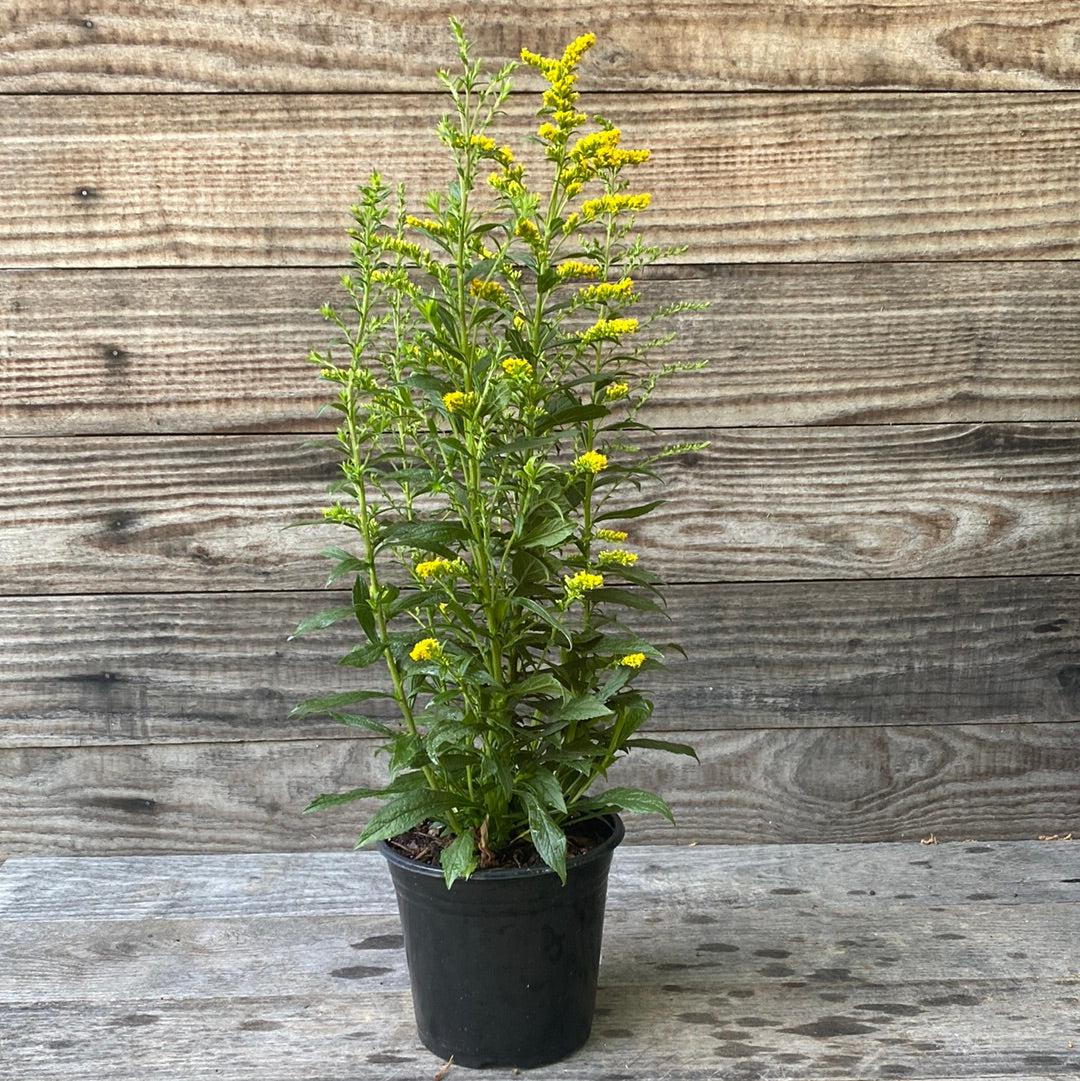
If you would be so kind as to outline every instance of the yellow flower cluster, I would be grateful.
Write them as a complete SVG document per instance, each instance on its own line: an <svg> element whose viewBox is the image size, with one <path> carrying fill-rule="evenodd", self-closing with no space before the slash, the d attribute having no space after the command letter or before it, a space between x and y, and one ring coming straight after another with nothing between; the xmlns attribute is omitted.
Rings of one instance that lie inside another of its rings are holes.
<svg viewBox="0 0 1080 1081"><path fill-rule="evenodd" d="M535 223L530 219L522 219L517 224L515 228L515 234L531 247L535 252L542 247L542 237L539 229Z"/></svg>
<svg viewBox="0 0 1080 1081"><path fill-rule="evenodd" d="M511 357L501 361L501 368L508 377L515 379L526 379L532 375L533 367L529 361L523 358L517 357Z"/></svg>
<svg viewBox="0 0 1080 1081"><path fill-rule="evenodd" d="M442 235L446 233L446 228L443 223L433 219L427 218L422 219L412 215L407 215L405 219L405 224L412 228L421 229L433 235Z"/></svg>
<svg viewBox="0 0 1080 1081"><path fill-rule="evenodd" d="M524 174L524 168L518 164L510 164L501 171L492 172L487 179L488 184L495 190L509 197L519 196L523 194L525 190L522 181Z"/></svg>
<svg viewBox="0 0 1080 1081"><path fill-rule="evenodd" d="M430 273L437 276L440 270L439 266L429 253L416 243L393 236L385 236L381 241L383 249L409 258Z"/></svg>
<svg viewBox="0 0 1080 1081"><path fill-rule="evenodd" d="M604 340L615 340L621 335L635 333L638 329L638 320L633 318L617 318L615 319L600 319L592 326L583 331L579 332L578 337L583 344L590 344Z"/></svg>
<svg viewBox="0 0 1080 1081"><path fill-rule="evenodd" d="M466 568L464 563L461 559L451 560L441 557L418 563L415 567L415 572L420 579L426 581L431 578L454 576L464 573Z"/></svg>
<svg viewBox="0 0 1080 1081"><path fill-rule="evenodd" d="M625 277L616 282L605 282L583 287L579 293L581 299L588 303L601 303L613 301L628 301L633 294L634 281L629 277Z"/></svg>
<svg viewBox="0 0 1080 1081"><path fill-rule="evenodd" d="M556 274L560 282L573 278L593 278L598 276L600 268L596 265L579 261L569 260L556 265Z"/></svg>
<svg viewBox="0 0 1080 1081"><path fill-rule="evenodd" d="M605 397L610 401L616 401L625 398L629 393L630 388L628 384L624 382L613 382L606 387L605 392Z"/></svg>
<svg viewBox="0 0 1080 1081"><path fill-rule="evenodd" d="M651 202L651 196L648 192L634 195L622 194L609 194L584 202L581 209L582 218L589 222L601 214L608 214L613 215L625 212L634 212L646 210Z"/></svg>
<svg viewBox="0 0 1080 1081"><path fill-rule="evenodd" d="M569 162L562 174L568 193L572 195L580 191L583 184L605 169L617 171L628 165L639 165L649 160L650 151L646 149L624 149L619 146L621 131L617 128L611 127L582 136L569 151Z"/></svg>
<svg viewBox="0 0 1080 1081"><path fill-rule="evenodd" d="M548 58L524 48L520 51L522 61L538 69L550 85L544 96L544 112L550 115L553 123L544 123L539 130L540 137L551 143L565 142L574 129L588 118L577 110L578 94L575 88L577 78L576 69L585 53L596 41L595 35L588 33L578 37L566 47L561 58Z"/></svg>
<svg viewBox="0 0 1080 1081"><path fill-rule="evenodd" d="M474 279L470 283L470 293L475 297L497 304L505 304L508 298L505 288L498 282Z"/></svg>
<svg viewBox="0 0 1080 1081"><path fill-rule="evenodd" d="M570 599L580 599L586 592L601 588L605 582L602 575L583 570L576 573L572 576L563 576L567 595Z"/></svg>
<svg viewBox="0 0 1080 1081"><path fill-rule="evenodd" d="M435 660L442 656L442 647L438 640L434 638L426 638L419 641L415 644L410 652L410 656L413 661L420 662Z"/></svg>
<svg viewBox="0 0 1080 1081"><path fill-rule="evenodd" d="M618 660L618 665L635 669L639 669L646 659L645 654L640 652L625 655Z"/></svg>
<svg viewBox="0 0 1080 1081"><path fill-rule="evenodd" d="M596 474L608 466L607 456L591 449L574 459L573 464L575 471Z"/></svg>
<svg viewBox="0 0 1080 1081"><path fill-rule="evenodd" d="M505 168L509 168L514 162L514 156L512 150L509 146L498 146L494 139L484 134L472 134L469 139L469 146L480 151L481 155L494 160Z"/></svg>
<svg viewBox="0 0 1080 1081"><path fill-rule="evenodd" d="M616 543L627 541L628 535L625 531L602 528L596 531L595 535L598 540Z"/></svg>
<svg viewBox="0 0 1080 1081"><path fill-rule="evenodd" d="M602 551L599 555L599 561L602 566L613 566L632 567L638 562L638 555L635 553L620 549Z"/></svg>
<svg viewBox="0 0 1080 1081"><path fill-rule="evenodd" d="M463 413L471 409L475 404L475 395L470 392L452 391L443 395L442 400L447 412L452 414L457 413Z"/></svg>

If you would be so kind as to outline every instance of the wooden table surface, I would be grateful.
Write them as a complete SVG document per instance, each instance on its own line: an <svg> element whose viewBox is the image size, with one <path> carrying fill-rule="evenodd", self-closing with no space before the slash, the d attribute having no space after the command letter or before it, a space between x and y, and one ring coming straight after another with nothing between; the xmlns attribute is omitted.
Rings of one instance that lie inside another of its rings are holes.
<svg viewBox="0 0 1080 1081"><path fill-rule="evenodd" d="M596 1023L590 1044L570 1060L527 1076L568 1081L704 1081L708 1079L1063 1078L1080 1076L1080 845L1063 840L971 843L698 847L623 846L613 866ZM416 1041L395 901L382 859L371 852L249 855L9 859L0 869L0 1076L37 1081L250 1081L399 1081L434 1078L442 1064ZM512 1070L491 1070L493 1080L517 1076Z"/></svg>

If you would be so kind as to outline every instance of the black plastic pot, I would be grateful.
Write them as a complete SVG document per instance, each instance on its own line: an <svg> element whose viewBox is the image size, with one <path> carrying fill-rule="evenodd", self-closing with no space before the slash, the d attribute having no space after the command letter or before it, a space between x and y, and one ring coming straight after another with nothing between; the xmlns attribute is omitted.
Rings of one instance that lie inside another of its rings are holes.
<svg viewBox="0 0 1080 1081"><path fill-rule="evenodd" d="M466 1067L499 1066L532 1067L558 1061L581 1047L589 1037L594 1009L608 876L613 850L624 837L624 827L617 815L604 820L611 833L598 846L569 861L566 886L546 867L479 871L447 890L441 869L412 861L384 843L379 846L390 865L402 923L417 1026L422 1044L439 1056Z"/></svg>

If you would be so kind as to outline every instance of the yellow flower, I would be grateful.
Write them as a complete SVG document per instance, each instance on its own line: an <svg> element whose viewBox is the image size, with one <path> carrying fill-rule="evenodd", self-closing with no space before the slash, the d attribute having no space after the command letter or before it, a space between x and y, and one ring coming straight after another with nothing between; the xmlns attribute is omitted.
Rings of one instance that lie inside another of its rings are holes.
<svg viewBox="0 0 1080 1081"><path fill-rule="evenodd" d="M410 657L413 661L420 662L435 660L442 656L442 646L436 638L426 638L417 642L410 652Z"/></svg>
<svg viewBox="0 0 1080 1081"><path fill-rule="evenodd" d="M597 530L595 534L596 538L602 541L617 543L627 541L628 535L625 531L602 528Z"/></svg>
<svg viewBox="0 0 1080 1081"><path fill-rule="evenodd" d="M581 299L588 303L608 302L612 300L621 301L626 301L632 296L634 283L630 277L625 277L616 282L605 282L584 287L578 292Z"/></svg>
<svg viewBox="0 0 1080 1081"><path fill-rule="evenodd" d="M648 208L651 202L651 196L648 192L635 195L619 194L611 194L587 201L582 205L581 211L583 219L588 221L603 213L614 215L619 213L626 212L642 211Z"/></svg>
<svg viewBox="0 0 1080 1081"><path fill-rule="evenodd" d="M452 391L443 395L442 400L447 411L452 414L457 413L462 413L472 408L475 403L475 394L458 391Z"/></svg>
<svg viewBox="0 0 1080 1081"><path fill-rule="evenodd" d="M421 562L416 565L415 572L419 578L425 581L429 578L460 574L464 572L465 566L462 560L449 560L441 557L437 557L431 560Z"/></svg>
<svg viewBox="0 0 1080 1081"><path fill-rule="evenodd" d="M614 566L630 567L635 565L638 560L638 554L620 549L602 551L599 555L600 566L616 565Z"/></svg>
<svg viewBox="0 0 1080 1081"><path fill-rule="evenodd" d="M495 140L488 136L479 134L472 134L469 140L471 146L485 153L490 153L495 151L497 147Z"/></svg>
<svg viewBox="0 0 1080 1081"><path fill-rule="evenodd" d="M602 575L582 570L571 576L563 576L567 595L571 600L580 599L585 592L601 588L605 582Z"/></svg>
<svg viewBox="0 0 1080 1081"><path fill-rule="evenodd" d="M626 397L629 393L630 388L628 384L624 382L613 382L606 387L605 391L605 395L608 400L616 401Z"/></svg>
<svg viewBox="0 0 1080 1081"><path fill-rule="evenodd" d="M474 279L470 283L470 291L473 296L498 304L505 304L507 300L507 294L505 288L497 282Z"/></svg>
<svg viewBox="0 0 1080 1081"><path fill-rule="evenodd" d="M621 666L637 669L641 667L646 658L644 653L638 653L626 654L618 660L617 664Z"/></svg>
<svg viewBox="0 0 1080 1081"><path fill-rule="evenodd" d="M564 281L570 278L591 278L599 276L599 267L594 264L571 260L559 264L555 269L559 281Z"/></svg>
<svg viewBox="0 0 1080 1081"><path fill-rule="evenodd" d="M542 246L542 236L536 224L530 219L523 219L517 223L515 230L515 234L535 250Z"/></svg>
<svg viewBox="0 0 1080 1081"><path fill-rule="evenodd" d="M406 225L413 228L421 229L431 234L438 235L445 233L445 226L436 220L427 218L421 219L412 215L407 215L405 219Z"/></svg>
<svg viewBox="0 0 1080 1081"><path fill-rule="evenodd" d="M501 361L501 366L506 375L511 378L524 380L531 376L533 371L533 367L529 361L523 358L515 357L511 357Z"/></svg>
<svg viewBox="0 0 1080 1081"><path fill-rule="evenodd" d="M587 451L576 458L573 463L574 469L579 472L584 472L595 474L606 468L608 461L607 457L602 453L595 451Z"/></svg>
<svg viewBox="0 0 1080 1081"><path fill-rule="evenodd" d="M579 340L584 344L589 344L603 340L615 340L621 335L635 333L639 328L638 320L633 318L618 318L614 319L600 319L593 326L578 334Z"/></svg>
<svg viewBox="0 0 1080 1081"><path fill-rule="evenodd" d="M523 62L537 68L548 82L550 87L543 95L544 107L551 115L557 130L552 132L550 124L544 123L539 130L540 136L548 141L564 138L577 126L588 118L575 108L579 95L575 89L577 67L585 53L595 42L595 35L588 33L578 37L567 46L560 59L545 57L524 48L520 51Z"/></svg>

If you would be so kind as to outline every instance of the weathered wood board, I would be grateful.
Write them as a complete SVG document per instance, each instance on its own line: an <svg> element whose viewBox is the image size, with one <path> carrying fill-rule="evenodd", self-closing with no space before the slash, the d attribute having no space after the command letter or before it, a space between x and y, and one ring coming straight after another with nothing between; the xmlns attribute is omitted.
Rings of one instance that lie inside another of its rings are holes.
<svg viewBox="0 0 1080 1081"><path fill-rule="evenodd" d="M619 849L609 887L608 912L630 911L645 916L658 899L677 912L681 923L721 928L725 914L742 909L765 921L771 909L786 920L815 907L827 910L833 918L850 917L917 899L919 911L947 911L973 928L982 926L979 918L968 919L963 910L978 904L1036 904L1047 910L1077 898L1078 883L1069 879L1080 853L1070 842L1024 841L921 844L837 844L712 846L704 853L693 847L626 844ZM381 857L374 850L329 852L97 857L26 856L9 859L0 878L0 917L14 934L13 922L63 926L72 921L133 921L163 927L163 921L215 920L234 924L269 917L389 916L397 912L394 894ZM709 879L708 902L700 894L703 874ZM641 820L628 817L631 842ZM943 952L959 949L956 945L941 945ZM1043 952L1031 941L1033 954Z"/></svg>
<svg viewBox="0 0 1080 1081"><path fill-rule="evenodd" d="M666 793L676 813L678 828L648 817L633 821L634 840L661 843L781 843L912 839L934 834L942 839L1025 837L1080 830L1080 724L1068 723L859 727L674 733L675 739L696 744L702 762L642 751L613 769L609 783L635 785ZM100 854L329 849L351 845L366 807L360 803L307 817L298 812L314 794L374 783L384 777L385 764L372 755L372 739L343 739L0 750L0 803L4 817L3 851L10 855L26 853Z"/></svg>
<svg viewBox="0 0 1080 1081"><path fill-rule="evenodd" d="M1062 721L1080 719L1080 624L1080 582L1075 578L935 579L908 581L737 584L673 587L669 596L670 625L644 616L635 623L687 648L689 660L670 652L667 672L652 674L646 684L656 695L653 728L686 730ZM287 711L303 697L385 682L377 667L363 675L332 663L356 642L347 624L286 643L285 636L303 617L345 601L345 594L332 592L0 598L0 746L12 747L329 738L343 736L341 727L315 718L290 721Z"/></svg>
<svg viewBox="0 0 1080 1081"><path fill-rule="evenodd" d="M705 1081L728 1076L749 1079L1042 1079L1072 1076L1080 1064L1075 1035L1078 996L1073 927L1080 895L1073 844L1017 842L988 845L826 845L680 849L641 846L619 850L613 867L594 1035L586 1047L566 1062L528 1074L549 1081L646 1078ZM377 854L78 859L12 859L0 871L0 925L6 960L0 976L0 1050L12 1071L48 1081L140 1081L150 1074L168 1081L240 1081L249 1077L406 1080L434 1076L441 1063L420 1047L413 1026L400 928L385 868ZM518 1074L497 1069L485 1075L504 1081Z"/></svg>
<svg viewBox="0 0 1080 1081"><path fill-rule="evenodd" d="M1080 425L1067 423L671 430L663 441L711 440L709 448L659 463L664 495L670 501L633 531L646 565L671 582L743 580L1074 574L1080 560ZM343 538L335 527L284 528L318 515L337 467L325 450L305 446L298 436L16 438L3 441L6 471L0 478L0 550L4 554L0 592L10 594L84 592L89 582L100 592L312 588L326 573L317 551ZM27 500L27 490L50 493L47 500Z"/></svg>
<svg viewBox="0 0 1080 1081"><path fill-rule="evenodd" d="M676 320L680 336L665 355L672 359L709 359L712 368L661 383L647 414L653 425L681 427L915 421L1080 420L1080 263L1039 261L1009 263L750 265L657 268L644 282L643 295L658 304L684 298L710 302L712 309ZM332 269L224 270L0 271L0 431L7 435L284 431L312 431L328 424L314 415L327 396L304 356L333 338L317 309L338 296L338 272Z"/></svg>
<svg viewBox="0 0 1080 1081"><path fill-rule="evenodd" d="M651 145L654 158L639 171L640 185L656 194L649 216L655 242L692 245L687 262L782 262L822 260L1062 259L1080 256L1080 97L1063 92L1033 95L761 94L595 96L582 104L619 120L630 143ZM20 177L18 185L0 192L0 267L339 265L346 255L347 209L358 182L374 169L409 185L414 203L447 180L442 148L431 130L444 106L428 95L244 95L18 96L7 98L0 133L0 174ZM510 102L502 129L533 165L541 152L524 139L535 124L535 102Z"/></svg>
<svg viewBox="0 0 1080 1081"><path fill-rule="evenodd" d="M870 7L848 0L820 3L807 0L692 0L659 6L645 0L607 7L497 0L466 14L466 26L481 55L497 66L524 46L554 54L586 28L600 38L587 60L590 79L611 89L688 90L879 87L1005 90L1080 86L1075 36L1080 25L1074 4L1060 0L967 0L928 4L921 0L895 0ZM116 2L83 13L55 0L23 0L7 14L0 68L0 90L7 91L394 91L434 89L433 70L457 61L446 25L464 10L454 3L389 0L366 6L333 1L310 6L272 0L250 7L219 0L180 5L152 1Z"/></svg>

